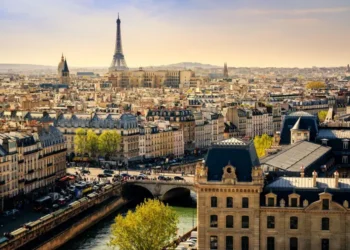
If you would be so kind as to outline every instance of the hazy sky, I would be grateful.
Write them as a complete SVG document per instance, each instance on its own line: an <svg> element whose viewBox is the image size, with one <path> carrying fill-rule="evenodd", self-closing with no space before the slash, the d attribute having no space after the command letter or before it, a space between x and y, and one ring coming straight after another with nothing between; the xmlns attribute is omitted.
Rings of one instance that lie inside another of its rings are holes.
<svg viewBox="0 0 350 250"><path fill-rule="evenodd" d="M119 11L122 24L122 39L124 52L128 66L133 67L167 64L188 61L223 65L224 61L230 66L257 66L261 67L272 66L290 67L319 66L344 66L350 62L350 0L345 0L0 0L0 63L22 63L52 65L57 65L63 51L70 66L110 66L115 44L116 19Z"/></svg>

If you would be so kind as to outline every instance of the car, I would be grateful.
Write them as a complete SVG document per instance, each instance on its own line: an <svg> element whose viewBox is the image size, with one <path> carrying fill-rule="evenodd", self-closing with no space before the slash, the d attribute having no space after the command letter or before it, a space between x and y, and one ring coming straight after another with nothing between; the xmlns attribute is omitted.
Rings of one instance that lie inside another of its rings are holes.
<svg viewBox="0 0 350 250"><path fill-rule="evenodd" d="M175 180L182 181L186 180L184 178L179 176L175 176L174 179Z"/></svg>
<svg viewBox="0 0 350 250"><path fill-rule="evenodd" d="M130 177L132 176L127 173L122 173L120 176L124 178L125 177L131 178Z"/></svg>
<svg viewBox="0 0 350 250"><path fill-rule="evenodd" d="M114 176L110 173L105 173L103 174L107 177L111 177Z"/></svg>
<svg viewBox="0 0 350 250"><path fill-rule="evenodd" d="M103 171L104 174L108 174L113 175L114 173L114 171L112 170L107 169Z"/></svg>
<svg viewBox="0 0 350 250"><path fill-rule="evenodd" d="M59 205L57 204L53 204L52 207L55 211L56 210L59 208Z"/></svg>
<svg viewBox="0 0 350 250"><path fill-rule="evenodd" d="M86 174L88 174L89 176L90 172L91 171L87 170L83 169L85 170L81 170L81 173Z"/></svg>
<svg viewBox="0 0 350 250"><path fill-rule="evenodd" d="M98 178L106 178L107 176L108 175L102 174L98 174Z"/></svg>

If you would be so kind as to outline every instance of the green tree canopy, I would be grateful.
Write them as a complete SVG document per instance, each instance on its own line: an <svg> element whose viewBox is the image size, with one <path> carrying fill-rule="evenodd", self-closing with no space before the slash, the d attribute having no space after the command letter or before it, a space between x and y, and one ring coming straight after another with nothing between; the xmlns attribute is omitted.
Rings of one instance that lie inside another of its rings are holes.
<svg viewBox="0 0 350 250"><path fill-rule="evenodd" d="M308 82L306 86L307 89L321 89L326 87L326 84L322 82L312 81L313 82Z"/></svg>
<svg viewBox="0 0 350 250"><path fill-rule="evenodd" d="M264 156L265 156L265 150L270 148L271 147L273 142L273 138L267 135L268 134L264 134L261 136L256 136L254 139L254 143L258 157L260 158Z"/></svg>
<svg viewBox="0 0 350 250"><path fill-rule="evenodd" d="M149 199L140 205L136 207L135 212L129 211L125 217L119 215L115 218L115 222L112 226L112 236L109 245L112 246L117 246L121 250L159 250L170 244L172 240L176 237L177 232L178 216L176 212L166 205L165 205L158 200L153 200Z"/></svg>
<svg viewBox="0 0 350 250"><path fill-rule="evenodd" d="M76 128L74 139L74 149L76 154L83 155L87 152L86 147L87 137L87 133L85 129L79 128L77 130Z"/></svg>
<svg viewBox="0 0 350 250"><path fill-rule="evenodd" d="M328 111L325 111L323 110L318 112L318 117L320 121L320 122L324 122L326 118Z"/></svg>
<svg viewBox="0 0 350 250"><path fill-rule="evenodd" d="M119 134L115 131L105 131L99 136L98 140L99 150L102 154L110 156L113 155L115 155L117 151L119 148L121 141L121 135Z"/></svg>
<svg viewBox="0 0 350 250"><path fill-rule="evenodd" d="M92 130L91 129L87 131L86 149L90 156L94 156L98 153L99 147L98 142L99 144L98 138L99 138L96 133Z"/></svg>

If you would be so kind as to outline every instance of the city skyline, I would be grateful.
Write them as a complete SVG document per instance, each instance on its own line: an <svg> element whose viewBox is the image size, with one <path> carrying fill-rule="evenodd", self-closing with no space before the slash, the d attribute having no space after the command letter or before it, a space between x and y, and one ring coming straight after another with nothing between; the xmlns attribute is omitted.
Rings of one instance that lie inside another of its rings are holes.
<svg viewBox="0 0 350 250"><path fill-rule="evenodd" d="M350 20L350 4L342 0L330 3L326 1L295 1L291 3L281 3L277 1L268 1L263 4L258 1L237 1L233 2L225 0L214 1L204 0L157 1L157 0L132 1L123 0L118 2L107 0L101 1L63 0L59 2L38 0L34 2L23 0L10 1L4 0L0 11L0 31L2 35L0 42L1 63L11 63L49 65L55 65L59 56L63 51L72 67L108 67L114 50L115 36L115 22L119 11L122 24L123 48L130 67L161 65L183 62L198 62L206 64L221 65L225 62L231 67L285 67L344 66L349 63L350 53L347 42L350 37L347 31L347 26Z"/></svg>

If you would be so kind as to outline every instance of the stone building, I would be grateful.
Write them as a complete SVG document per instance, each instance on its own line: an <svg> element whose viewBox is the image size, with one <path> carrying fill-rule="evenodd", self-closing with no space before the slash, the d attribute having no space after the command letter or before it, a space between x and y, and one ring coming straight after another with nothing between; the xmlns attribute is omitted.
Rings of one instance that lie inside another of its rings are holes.
<svg viewBox="0 0 350 250"><path fill-rule="evenodd" d="M177 71L175 70L160 70L156 71L144 70L141 68L137 71L115 71L110 73L108 79L112 84L113 87L119 87L123 88L136 87L159 88L162 87L179 88L188 87L194 82L197 84L202 85L206 80L200 77L195 77L194 71L188 70Z"/></svg>
<svg viewBox="0 0 350 250"><path fill-rule="evenodd" d="M70 154L74 153L74 138L76 129L81 128L89 130L90 129L99 135L106 130L116 130L122 137L121 148L118 157L120 160L131 159L131 160L139 157L139 128L136 116L129 114L118 114L98 113L90 114L83 113L79 114L61 114L55 122L55 126L63 133L67 144L67 153Z"/></svg>
<svg viewBox="0 0 350 250"><path fill-rule="evenodd" d="M3 160L0 169L0 197L2 200L1 208L4 208L4 204L11 206L11 203L17 195L35 195L35 192L52 187L57 179L63 177L66 173L66 148L63 135L57 128L47 125L39 125L35 127L35 132L23 131L13 131L0 133L0 158Z"/></svg>
<svg viewBox="0 0 350 250"><path fill-rule="evenodd" d="M332 250L349 249L350 243L350 235L346 232L350 221L350 213L348 200L350 192L350 179L340 178L336 171L333 178L319 178L315 170L311 177L305 177L302 170L299 177L280 177L267 183L264 176L252 142L245 142L232 138L216 144L209 150L205 163L199 164L196 169L195 182L197 195L198 250L205 250L254 250L265 249L270 250L281 249L300 250L309 249Z"/></svg>
<svg viewBox="0 0 350 250"><path fill-rule="evenodd" d="M156 110L149 110L146 117L147 121L169 121L170 125L178 127L179 129L183 131L184 143L185 147L185 151L190 152L194 150L195 146L195 126L196 128L195 120L193 114L191 110L181 109L168 110L162 109L158 109Z"/></svg>

